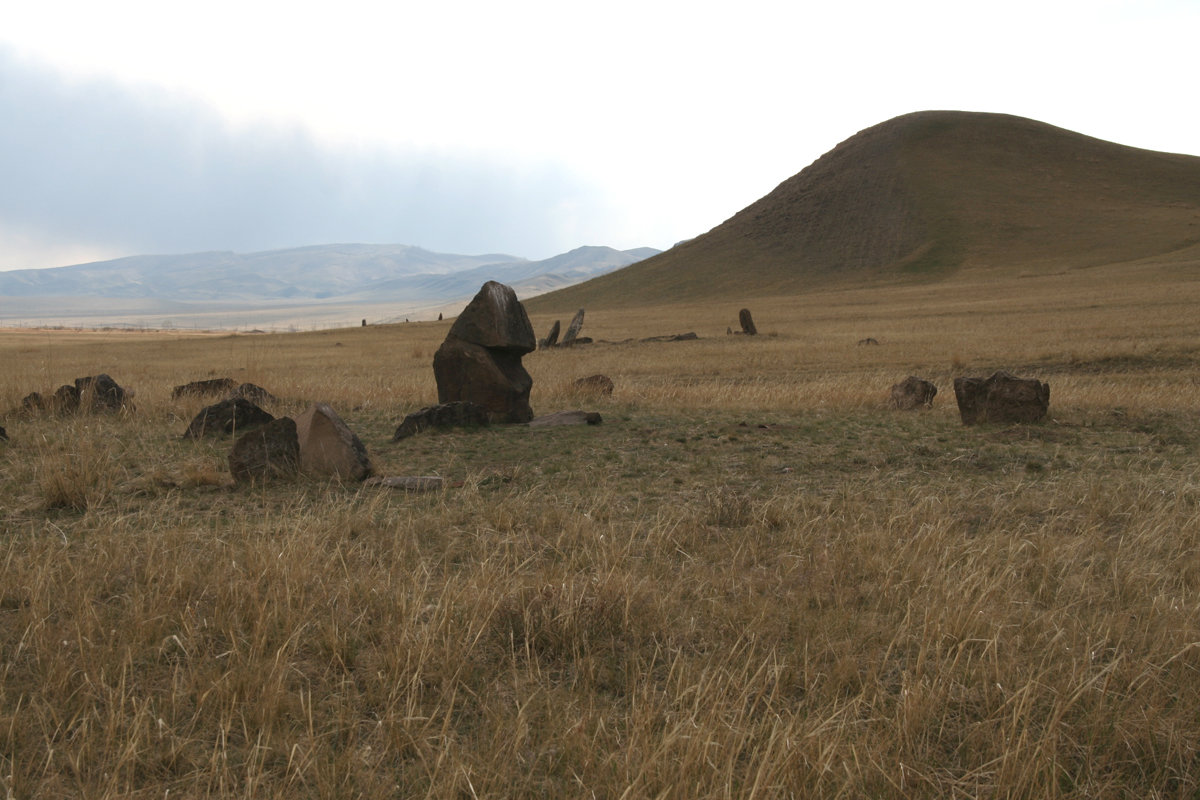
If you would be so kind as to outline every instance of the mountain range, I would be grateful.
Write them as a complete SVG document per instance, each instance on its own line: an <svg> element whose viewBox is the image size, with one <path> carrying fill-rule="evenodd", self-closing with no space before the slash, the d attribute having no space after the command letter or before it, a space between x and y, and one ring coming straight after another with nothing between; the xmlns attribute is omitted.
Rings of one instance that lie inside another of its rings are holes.
<svg viewBox="0 0 1200 800"><path fill-rule="evenodd" d="M249 254L207 253L177 256L140 256L63 268L0 273L0 322L34 318L49 311L94 316L96 307L153 321L170 314L217 327L239 326L250 319L302 320L304 324L354 324L360 314L385 322L456 310L486 279L511 284L532 312L788 295L831 286L945 280L965 270L1036 274L1155 259L1200 266L1200 157L1126 147L1022 117L980 112L928 111L903 115L857 133L712 230L666 250L584 247L538 262L500 254L473 256L441 254L403 245L327 245Z"/></svg>
<svg viewBox="0 0 1200 800"><path fill-rule="evenodd" d="M785 295L842 284L942 280L964 270L1057 271L1162 257L1200 262L1200 158L1127 147L1013 115L930 110L901 116L859 132L746 208L708 232L635 265L529 301L530 310L565 311L579 307L618 307L743 296Z"/></svg>
<svg viewBox="0 0 1200 800"><path fill-rule="evenodd" d="M588 245L548 259L534 261L504 254L464 255L438 253L406 245L332 244L252 253L210 252L181 255L142 255L59 268L0 272L0 320L67 316L152 318L168 315L177 320L199 315L235 312L240 319L256 318L255 309L289 309L306 318L315 318L302 309L325 307L343 309L367 303L377 316L388 304L393 319L470 298L487 279L511 284L521 296L531 296L620 268L660 252L652 248L622 250Z"/></svg>

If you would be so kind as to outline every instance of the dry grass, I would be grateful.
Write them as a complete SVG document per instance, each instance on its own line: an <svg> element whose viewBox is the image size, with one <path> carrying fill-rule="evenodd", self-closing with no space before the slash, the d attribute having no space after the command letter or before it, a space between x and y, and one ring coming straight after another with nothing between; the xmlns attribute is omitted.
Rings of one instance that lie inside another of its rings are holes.
<svg viewBox="0 0 1200 800"><path fill-rule="evenodd" d="M579 405L569 382L600 371L615 379L615 395L585 403L606 417L601 427L427 433L393 445L390 432L403 415L437 399L429 362L450 321L266 337L0 334L0 405L102 370L137 391L135 411L113 417L7 417L0 467L0 785L12 797L1171 797L1200 793L1200 428L1198 283L1187 274L1150 283L1113 270L1081 285L1068 276L904 289L750 301L762 337L725 337L738 307L678 306L647 315L589 313L584 333L610 341L697 330L699 342L601 344L528 356L538 413ZM462 485L433 495L408 495L306 479L246 490L226 489L225 443L180 441L179 434L204 401L171 402L172 385L221 374L263 385L282 398L277 413L325 399L346 416L385 473L442 475ZM1051 382L1051 420L1032 426L964 428L958 422L948 378L1003 367ZM941 391L928 413L888 413L882 396L908 373L933 378Z"/></svg>

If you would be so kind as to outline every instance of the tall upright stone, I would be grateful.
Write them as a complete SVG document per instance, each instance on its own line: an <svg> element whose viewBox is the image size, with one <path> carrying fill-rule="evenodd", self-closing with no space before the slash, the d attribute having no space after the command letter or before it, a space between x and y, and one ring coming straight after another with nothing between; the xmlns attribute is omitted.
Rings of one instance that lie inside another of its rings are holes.
<svg viewBox="0 0 1200 800"><path fill-rule="evenodd" d="M757 330L750 311L748 308L742 308L739 313L739 321L743 335L757 335Z"/></svg>
<svg viewBox="0 0 1200 800"><path fill-rule="evenodd" d="M581 309L576 313L563 336L562 342L562 346L567 347L574 344L582 328L585 314L585 309Z"/></svg>
<svg viewBox="0 0 1200 800"><path fill-rule="evenodd" d="M556 319L550 330L545 338L539 342L539 347L547 348L557 346L560 333L560 321Z"/></svg>
<svg viewBox="0 0 1200 800"><path fill-rule="evenodd" d="M534 416L528 399L533 381L521 363L522 356L536 349L536 338L527 314L511 287L489 280L459 316L434 356L433 365L440 403L460 401L472 402L486 409L493 422L527 423Z"/></svg>

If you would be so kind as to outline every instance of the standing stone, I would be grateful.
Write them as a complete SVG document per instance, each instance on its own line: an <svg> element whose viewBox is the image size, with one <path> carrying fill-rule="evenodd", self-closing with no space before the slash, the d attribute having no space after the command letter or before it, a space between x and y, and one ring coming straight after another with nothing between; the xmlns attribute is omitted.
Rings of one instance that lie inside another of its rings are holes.
<svg viewBox="0 0 1200 800"><path fill-rule="evenodd" d="M247 428L271 422L275 417L250 401L240 398L227 399L202 409L191 422L182 438L199 439L206 436L212 437L239 433Z"/></svg>
<svg viewBox="0 0 1200 800"><path fill-rule="evenodd" d="M8 441L8 436L6 431L3 426L0 426L0 441Z"/></svg>
<svg viewBox="0 0 1200 800"><path fill-rule="evenodd" d="M493 422L527 423L534 416L528 400L533 381L521 363L522 356L536 349L536 340L525 310L510 287L490 280L461 313L434 357L433 365L440 403L466 401L484 407Z"/></svg>
<svg viewBox="0 0 1200 800"><path fill-rule="evenodd" d="M890 400L893 407L900 410L911 410L919 408L930 408L937 391L936 386L931 382L910 375L903 381L892 386L890 392Z"/></svg>
<svg viewBox="0 0 1200 800"><path fill-rule="evenodd" d="M372 468L364 445L329 405L322 403L312 405L296 418L295 423L299 445L300 465L305 472L334 476L343 479L362 480L371 473Z"/></svg>
<svg viewBox="0 0 1200 800"><path fill-rule="evenodd" d="M228 456L230 470L236 482L240 483L294 475L301 461L296 422L287 416L272 420L259 428L243 435L236 440Z"/></svg>
<svg viewBox="0 0 1200 800"><path fill-rule="evenodd" d="M556 319L547 335L539 344L540 347L545 348L553 347L557 345L560 333L560 321Z"/></svg>
<svg viewBox="0 0 1200 800"><path fill-rule="evenodd" d="M1036 422L1043 418L1049 408L1050 386L1035 379L1021 379L1003 371L997 371L986 379L977 377L960 377L955 379L954 387L962 421L966 425L993 422Z"/></svg>
<svg viewBox="0 0 1200 800"><path fill-rule="evenodd" d="M752 318L750 310L746 308L739 310L739 320L743 335L757 335L757 329Z"/></svg>
<svg viewBox="0 0 1200 800"><path fill-rule="evenodd" d="M582 328L585 313L585 309L580 308L572 320L562 340L562 346L567 347L574 344Z"/></svg>

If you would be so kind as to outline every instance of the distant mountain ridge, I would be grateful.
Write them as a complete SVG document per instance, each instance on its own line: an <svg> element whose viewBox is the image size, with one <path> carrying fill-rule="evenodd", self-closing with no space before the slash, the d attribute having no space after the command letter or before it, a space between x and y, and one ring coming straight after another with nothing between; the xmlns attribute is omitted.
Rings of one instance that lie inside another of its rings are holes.
<svg viewBox="0 0 1200 800"><path fill-rule="evenodd" d="M1132 148L1012 115L930 110L901 116L859 132L717 227L638 264L535 299L531 310L634 305L793 293L840 283L942 279L964 268L1031 271L1085 267L1200 250L1200 157Z"/></svg>
<svg viewBox="0 0 1200 800"><path fill-rule="evenodd" d="M176 312L190 303L215 303L340 302L369 301L374 303L431 304L472 296L486 280L495 280L515 286L536 285L542 292L623 267L660 252L650 247L621 251L609 247L587 246L538 262L505 254L465 255L438 253L407 245L331 244L250 253L210 252L176 255L143 255L57 268L0 272L0 297L23 298L83 297L154 302L142 306Z"/></svg>

